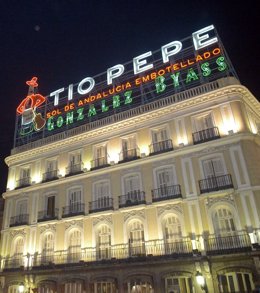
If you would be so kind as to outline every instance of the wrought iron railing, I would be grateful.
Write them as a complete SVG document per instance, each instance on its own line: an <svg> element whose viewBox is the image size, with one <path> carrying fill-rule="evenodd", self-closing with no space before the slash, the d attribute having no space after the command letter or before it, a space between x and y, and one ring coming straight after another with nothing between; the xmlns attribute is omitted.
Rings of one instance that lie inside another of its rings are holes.
<svg viewBox="0 0 260 293"><path fill-rule="evenodd" d="M122 150L119 155L119 162L123 162L133 160L140 158L140 152L139 148L136 148L132 149Z"/></svg>
<svg viewBox="0 0 260 293"><path fill-rule="evenodd" d="M173 150L173 146L172 141L173 140L169 139L167 140L166 140L150 144L149 146L150 154L151 155L164 152Z"/></svg>
<svg viewBox="0 0 260 293"><path fill-rule="evenodd" d="M43 173L42 180L44 182L53 180L58 179L58 170L51 170L53 171L49 171L45 173Z"/></svg>
<svg viewBox="0 0 260 293"><path fill-rule="evenodd" d="M85 204L83 203L74 203L68 206L63 207L62 213L62 217L68 217L78 215L84 215L85 213Z"/></svg>
<svg viewBox="0 0 260 293"><path fill-rule="evenodd" d="M56 219L58 218L58 214L59 210L60 209L56 208L50 211L46 210L40 211L38 213L38 222L46 221Z"/></svg>
<svg viewBox="0 0 260 293"><path fill-rule="evenodd" d="M208 178L201 180L199 180L199 183L200 193L204 193L222 190L233 188L233 184L231 175L229 174L225 174L227 175L216 176L212 176Z"/></svg>
<svg viewBox="0 0 260 293"><path fill-rule="evenodd" d="M108 159L108 155L106 156L97 158L91 161L91 170L93 170L109 166L111 165L108 163L109 157Z"/></svg>
<svg viewBox="0 0 260 293"><path fill-rule="evenodd" d="M161 187L157 189L154 189L150 192L152 192L152 198L153 202L170 199L178 198L182 197L180 185L176 185L168 186L164 185L166 186L161 186Z"/></svg>
<svg viewBox="0 0 260 293"><path fill-rule="evenodd" d="M83 162L79 162L81 163L74 164L70 164L66 169L66 176L78 174L83 172Z"/></svg>
<svg viewBox="0 0 260 293"><path fill-rule="evenodd" d="M127 194L119 196L119 207L124 207L136 205L145 203L145 192L143 191L137 190L133 190L135 191L128 192Z"/></svg>
<svg viewBox="0 0 260 293"><path fill-rule="evenodd" d="M223 254L223 252L240 252L246 250L251 250L251 244L249 235L245 232L241 231L243 232L234 232L224 235L220 236L212 235L209 236L204 240L205 244L205 250L206 250L208 254Z"/></svg>
<svg viewBox="0 0 260 293"><path fill-rule="evenodd" d="M206 129L193 133L192 132L193 142L195 144L197 144L213 140L220 138L219 130L218 127L215 127Z"/></svg>
<svg viewBox="0 0 260 293"><path fill-rule="evenodd" d="M90 202L89 205L89 212L91 213L99 211L109 210L113 209L113 198L109 196L102 196L104 197L100 197L98 200Z"/></svg>
<svg viewBox="0 0 260 293"><path fill-rule="evenodd" d="M23 177L25 178L20 178L20 179L16 181L16 189L26 187L31 185L31 177Z"/></svg>
<svg viewBox="0 0 260 293"><path fill-rule="evenodd" d="M10 218L10 227L18 226L23 225L27 225L29 221L29 214L19 214L21 215L14 216Z"/></svg>

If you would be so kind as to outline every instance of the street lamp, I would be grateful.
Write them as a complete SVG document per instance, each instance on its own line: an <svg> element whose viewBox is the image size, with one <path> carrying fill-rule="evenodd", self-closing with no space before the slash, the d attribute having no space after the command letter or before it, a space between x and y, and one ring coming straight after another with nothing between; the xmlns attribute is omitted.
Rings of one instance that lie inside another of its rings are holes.
<svg viewBox="0 0 260 293"><path fill-rule="evenodd" d="M200 284L201 289L205 291L206 292L207 292L207 288L206 284L205 279L201 273L197 271L196 276L196 280L198 284L199 286Z"/></svg>
<svg viewBox="0 0 260 293"><path fill-rule="evenodd" d="M21 283L18 288L19 293L23 293L25 288L24 289L24 285L25 284Z"/></svg>

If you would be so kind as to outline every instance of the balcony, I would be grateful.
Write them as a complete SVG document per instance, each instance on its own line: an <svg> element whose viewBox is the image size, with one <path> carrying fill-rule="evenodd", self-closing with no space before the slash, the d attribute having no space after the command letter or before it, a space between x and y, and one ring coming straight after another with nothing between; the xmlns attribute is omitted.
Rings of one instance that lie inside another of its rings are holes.
<svg viewBox="0 0 260 293"><path fill-rule="evenodd" d="M212 127L214 128L210 128L193 133L192 132L193 143L196 144L197 144L213 140L220 138L220 136L219 132L218 127Z"/></svg>
<svg viewBox="0 0 260 293"><path fill-rule="evenodd" d="M139 148L133 148L135 149L130 149L121 151L119 155L119 163L127 162L128 161L135 160L140 158L140 152Z"/></svg>
<svg viewBox="0 0 260 293"><path fill-rule="evenodd" d="M17 189L30 186L31 184L31 177L26 177L22 178L16 181L16 189Z"/></svg>
<svg viewBox="0 0 260 293"><path fill-rule="evenodd" d="M108 156L103 156L105 157L100 157L91 161L91 170L94 170L110 166L110 164L108 162Z"/></svg>
<svg viewBox="0 0 260 293"><path fill-rule="evenodd" d="M173 146L172 141L173 140L169 139L168 140L157 142L149 145L150 155L153 155L169 151L173 150Z"/></svg>
<svg viewBox="0 0 260 293"><path fill-rule="evenodd" d="M226 175L217 176L213 176L206 179L200 180L199 179L199 183L200 193L205 193L223 190L231 188L233 188L232 178L230 174L226 174Z"/></svg>
<svg viewBox="0 0 260 293"><path fill-rule="evenodd" d="M152 192L152 201L155 202L164 200L180 198L182 197L180 185L174 185L170 186L162 186L158 189L154 189L150 192Z"/></svg>
<svg viewBox="0 0 260 293"><path fill-rule="evenodd" d="M84 215L85 213L85 204L83 203L74 203L68 206L63 207L62 216L62 218L75 216L78 215Z"/></svg>
<svg viewBox="0 0 260 293"><path fill-rule="evenodd" d="M89 205L89 212L91 213L101 211L109 210L113 210L113 198L112 198L109 196L104 196L95 201L90 202Z"/></svg>
<svg viewBox="0 0 260 293"><path fill-rule="evenodd" d="M22 253L18 253L11 257L8 257L5 261L4 266L4 270L9 270L24 269L24 262L26 258L25 257Z"/></svg>
<svg viewBox="0 0 260 293"><path fill-rule="evenodd" d="M40 222L52 220L58 219L58 215L59 209L58 210L57 208L52 211L46 211L48 210L40 211L38 213L38 222Z"/></svg>
<svg viewBox="0 0 260 293"><path fill-rule="evenodd" d="M66 169L66 176L70 176L78 174L83 173L83 164L81 161L80 163L74 164L69 165Z"/></svg>
<svg viewBox="0 0 260 293"><path fill-rule="evenodd" d="M42 178L42 182L45 182L54 180L58 179L58 170L51 170L53 171L49 171L45 173L43 173Z"/></svg>
<svg viewBox="0 0 260 293"><path fill-rule="evenodd" d="M22 214L20 215L11 217L10 220L10 227L25 225L27 225L29 221L29 214Z"/></svg>
<svg viewBox="0 0 260 293"><path fill-rule="evenodd" d="M219 236L211 235L206 239L205 240L205 248L207 252L208 255L215 255L220 254L235 253L240 252L251 251L251 245L250 238L248 234L244 232L233 232L233 235L223 236Z"/></svg>
<svg viewBox="0 0 260 293"><path fill-rule="evenodd" d="M134 191L129 192L125 195L123 195L119 196L119 206L120 208L125 207L137 205L146 203L145 198L145 192L138 190L136 190Z"/></svg>

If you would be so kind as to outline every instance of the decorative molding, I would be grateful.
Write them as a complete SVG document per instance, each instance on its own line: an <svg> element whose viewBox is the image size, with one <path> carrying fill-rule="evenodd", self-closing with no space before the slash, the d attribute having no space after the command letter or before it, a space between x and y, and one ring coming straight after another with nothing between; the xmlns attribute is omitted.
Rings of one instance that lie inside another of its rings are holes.
<svg viewBox="0 0 260 293"><path fill-rule="evenodd" d="M42 226L39 227L40 233L41 234L49 230L49 231L56 232L56 224L51 225L49 224Z"/></svg>
<svg viewBox="0 0 260 293"><path fill-rule="evenodd" d="M158 216L160 216L165 212L167 211L174 212L174 211L180 214L183 214L183 210L181 206L182 205L176 205L178 204L173 205L173 204L171 205L167 205L159 207L157 209Z"/></svg>
<svg viewBox="0 0 260 293"><path fill-rule="evenodd" d="M124 222L126 222L129 218L137 216L142 217L140 218L145 219L145 214L144 210L134 210L136 211L132 211L124 213Z"/></svg>
<svg viewBox="0 0 260 293"><path fill-rule="evenodd" d="M83 221L81 220L72 220L74 221L69 221L65 222L65 230L66 230L72 227L72 226L77 227L83 228Z"/></svg>
<svg viewBox="0 0 260 293"><path fill-rule="evenodd" d="M12 240L15 236L20 235L24 237L26 236L26 233L25 229L21 229L23 230L12 230L10 233L10 237Z"/></svg>
<svg viewBox="0 0 260 293"><path fill-rule="evenodd" d="M229 194L221 197L210 197L206 199L205 198L205 203L209 210L211 208L213 204L218 203L228 203L234 206L235 207L234 197L233 194Z"/></svg>
<svg viewBox="0 0 260 293"><path fill-rule="evenodd" d="M101 222L106 222L112 225L113 224L112 220L112 216L102 216L98 217L95 217L93 220L93 226L95 226L99 224Z"/></svg>

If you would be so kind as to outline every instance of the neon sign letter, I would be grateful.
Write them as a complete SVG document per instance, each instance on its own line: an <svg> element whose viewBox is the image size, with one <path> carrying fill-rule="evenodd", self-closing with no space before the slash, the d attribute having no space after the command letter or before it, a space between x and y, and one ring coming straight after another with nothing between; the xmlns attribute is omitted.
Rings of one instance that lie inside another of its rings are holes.
<svg viewBox="0 0 260 293"><path fill-rule="evenodd" d="M58 105L59 103L59 94L64 91L64 87L62 88L61 88L51 93L50 92L50 97L53 96L54 96L54 106Z"/></svg>
<svg viewBox="0 0 260 293"><path fill-rule="evenodd" d="M176 54L181 51L182 47L182 43L179 41L174 41L172 42L167 44L161 47L163 63L169 62L169 56L175 55ZM175 47L175 48L171 50L167 50L171 48L171 47Z"/></svg>
<svg viewBox="0 0 260 293"><path fill-rule="evenodd" d="M138 57L133 58L133 62L134 74L137 74L142 72L153 68L153 64L151 64L145 65L147 64L147 60L140 60L147 57L148 57L152 55L152 52L150 51L143 54L138 56Z"/></svg>
<svg viewBox="0 0 260 293"><path fill-rule="evenodd" d="M120 64L116 65L108 69L107 70L107 83L108 85L112 84L112 80L117 77L118 77L123 74L124 70L124 66Z"/></svg>
<svg viewBox="0 0 260 293"><path fill-rule="evenodd" d="M192 34L193 38L193 41L195 49L198 50L205 47L210 45L218 41L217 37L216 37L209 39L209 34L201 35L209 31L214 29L214 26L212 25L209 26L204 28L200 30L195 32Z"/></svg>
<svg viewBox="0 0 260 293"><path fill-rule="evenodd" d="M93 78L89 77L85 78L78 84L78 89L77 89L79 94L83 95L88 93L94 88L95 84L95 80ZM89 84L88 88L84 89L83 90L83 85L87 82L89 82Z"/></svg>

